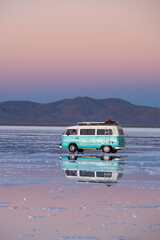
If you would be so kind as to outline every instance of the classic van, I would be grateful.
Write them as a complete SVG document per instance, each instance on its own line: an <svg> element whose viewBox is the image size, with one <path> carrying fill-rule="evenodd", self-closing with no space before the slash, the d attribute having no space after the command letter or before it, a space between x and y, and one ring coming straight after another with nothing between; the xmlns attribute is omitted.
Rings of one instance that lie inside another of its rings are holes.
<svg viewBox="0 0 160 240"><path fill-rule="evenodd" d="M76 126L72 126L68 127L63 135L62 134L60 148L68 148L70 152L74 153L74 152L78 151L79 152L83 152L85 148L86 149L94 149L101 150L105 153L114 153L118 150L120 150L124 148L125 147L125 143L123 129L119 124L120 123L109 120L106 122L79 122Z"/></svg>
<svg viewBox="0 0 160 240"><path fill-rule="evenodd" d="M77 180L77 182L81 182L86 183L84 182L96 183L100 183L111 184L116 183L122 178L125 164L125 160L115 156L105 161L100 158L104 156L76 156L72 155L72 159L71 156L64 156L60 157L61 163L61 168L64 172L66 178L73 179Z"/></svg>

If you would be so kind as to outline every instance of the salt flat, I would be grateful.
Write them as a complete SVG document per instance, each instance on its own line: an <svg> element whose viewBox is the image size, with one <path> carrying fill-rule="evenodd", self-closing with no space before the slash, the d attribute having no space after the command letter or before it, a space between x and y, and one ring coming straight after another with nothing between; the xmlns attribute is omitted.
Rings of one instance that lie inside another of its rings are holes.
<svg viewBox="0 0 160 240"><path fill-rule="evenodd" d="M77 154L75 160L70 161L68 157L70 155L68 151L59 149L60 138L65 128L63 127L10 127L0 126L0 235L3 240L32 239L45 240L58 239L63 239L104 240L108 239L119 240L144 240L159 240L160 236L160 130L159 128L124 128L126 144L126 149L115 154L104 155L101 151L85 151L84 154ZM95 166L95 161L92 165L93 158L96 162L96 167L101 170L104 166L106 171L116 174L120 173L119 178L114 181L88 182L79 182L79 179L66 177L65 172L63 168L64 164L69 164L71 170L78 168L82 170L86 161L92 161L84 167L93 170Z"/></svg>

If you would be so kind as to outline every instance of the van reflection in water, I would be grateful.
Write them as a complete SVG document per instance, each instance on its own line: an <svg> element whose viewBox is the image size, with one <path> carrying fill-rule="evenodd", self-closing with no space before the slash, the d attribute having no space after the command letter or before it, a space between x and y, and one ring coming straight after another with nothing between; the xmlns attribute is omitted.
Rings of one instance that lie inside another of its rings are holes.
<svg viewBox="0 0 160 240"><path fill-rule="evenodd" d="M66 177L70 179L74 179L78 182L87 183L103 183L109 186L113 185L119 181L122 177L125 163L125 160L120 158L121 157L113 156L81 156L72 155L68 156L64 156L60 157L61 163L61 168L64 172Z"/></svg>

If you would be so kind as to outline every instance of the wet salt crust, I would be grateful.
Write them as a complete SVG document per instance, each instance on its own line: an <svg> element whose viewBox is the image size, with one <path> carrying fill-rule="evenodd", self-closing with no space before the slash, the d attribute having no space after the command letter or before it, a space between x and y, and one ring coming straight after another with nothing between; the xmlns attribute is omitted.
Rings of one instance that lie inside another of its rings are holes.
<svg viewBox="0 0 160 240"><path fill-rule="evenodd" d="M126 144L126 149L115 154L105 155L105 162L101 151L85 151L83 155L77 153L75 161L68 160L69 151L59 149L60 138L65 128L61 127L10 127L0 126L0 235L2 240L33 239L45 240L57 239L112 240L151 240L149 239L159 240L160 236L160 180L159 176L160 170L160 128L124 128ZM73 175L77 169L83 172L83 176L86 171L103 171L107 172L106 177L102 179L98 182L84 178L83 181L77 177L73 178L66 176L64 168L66 165ZM106 178L112 175L117 177L113 180Z"/></svg>

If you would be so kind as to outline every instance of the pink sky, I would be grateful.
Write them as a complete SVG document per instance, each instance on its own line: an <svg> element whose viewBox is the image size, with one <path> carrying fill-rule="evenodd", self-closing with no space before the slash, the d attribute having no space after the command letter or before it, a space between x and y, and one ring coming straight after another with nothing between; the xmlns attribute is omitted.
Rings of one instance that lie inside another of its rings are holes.
<svg viewBox="0 0 160 240"><path fill-rule="evenodd" d="M1 86L0 93L0 101L11 100L32 100L42 102L54 101L60 99L86 95L97 98L118 97L140 104L158 106L160 101L158 90L160 86L160 33L159 29L160 17L160 2L155 0L108 1L84 0L61 0L57 1L33 0L8 0L0 3L0 82ZM110 92L107 91L109 86Z"/></svg>

